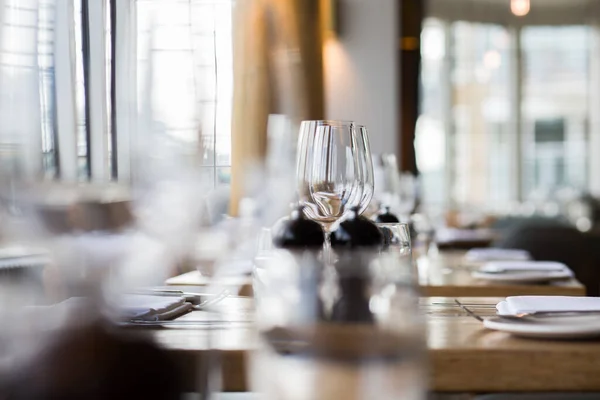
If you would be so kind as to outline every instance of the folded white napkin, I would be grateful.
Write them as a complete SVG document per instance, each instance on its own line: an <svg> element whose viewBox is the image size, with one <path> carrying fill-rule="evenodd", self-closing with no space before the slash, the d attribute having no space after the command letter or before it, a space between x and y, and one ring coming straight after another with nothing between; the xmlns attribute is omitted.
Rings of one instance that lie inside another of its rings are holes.
<svg viewBox="0 0 600 400"><path fill-rule="evenodd" d="M521 313L560 311L600 311L600 298L594 297L558 296L514 296L509 297L497 304L496 308L499 315L513 315Z"/></svg>
<svg viewBox="0 0 600 400"><path fill-rule="evenodd" d="M161 321L175 318L187 312L192 309L191 303L186 303L183 297L154 296L150 295L138 295L128 294L120 297L116 307L121 317L131 320Z"/></svg>
<svg viewBox="0 0 600 400"><path fill-rule="evenodd" d="M526 270L531 270L532 273L553 273L555 272L568 273L572 275L572 271L563 263L548 261L492 261L485 264L480 268L479 272L484 272L496 273L505 271L507 273L516 272Z"/></svg>
<svg viewBox="0 0 600 400"><path fill-rule="evenodd" d="M469 261L490 261L494 260L511 261L526 261L531 259L531 256L529 252L525 250L515 249L487 248L475 248L470 250L465 254L465 258Z"/></svg>
<svg viewBox="0 0 600 400"><path fill-rule="evenodd" d="M436 240L441 243L448 242L471 241L485 241L494 239L494 232L489 229L468 229L448 228L444 228L436 231Z"/></svg>

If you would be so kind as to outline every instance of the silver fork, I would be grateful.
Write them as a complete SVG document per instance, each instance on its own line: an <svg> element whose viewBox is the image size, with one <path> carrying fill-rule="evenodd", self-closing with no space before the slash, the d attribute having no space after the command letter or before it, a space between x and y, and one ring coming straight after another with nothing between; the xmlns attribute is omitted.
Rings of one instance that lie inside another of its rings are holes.
<svg viewBox="0 0 600 400"><path fill-rule="evenodd" d="M471 310L460 302L458 299L454 299L455 303L462 309L470 316L476 319L481 322L484 322L484 319L480 316L476 314Z"/></svg>
<svg viewBox="0 0 600 400"><path fill-rule="evenodd" d="M216 304L220 302L229 296L231 293L228 289L224 289L223 291L218 294L214 297L204 301L199 304L194 306L192 310L201 310Z"/></svg>
<svg viewBox="0 0 600 400"><path fill-rule="evenodd" d="M498 315L492 318L497 318L509 320L517 320L524 321L528 320L530 321L539 318L564 317L573 317L591 315L600 315L600 310L573 311L559 310L554 311L540 311L536 312L520 313L512 315ZM485 319L475 313L466 306L456 299L455 298L455 303L469 315L482 323Z"/></svg>

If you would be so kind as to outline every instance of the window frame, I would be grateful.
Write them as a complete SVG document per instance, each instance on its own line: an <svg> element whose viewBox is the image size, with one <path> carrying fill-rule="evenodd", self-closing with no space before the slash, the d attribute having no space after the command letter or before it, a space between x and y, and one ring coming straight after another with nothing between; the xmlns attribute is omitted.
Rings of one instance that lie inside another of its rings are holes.
<svg viewBox="0 0 600 400"><path fill-rule="evenodd" d="M526 138L524 133L523 98L524 84L523 73L524 63L522 43L522 24L507 25L490 21L482 21L488 24L500 24L506 28L510 39L509 52L509 99L511 105L509 123L510 128L515 134L510 136L510 166L509 177L511 202L523 202L526 198L524 177L525 169L525 156L524 147ZM452 207L460 205L454 193L457 174L455 163L456 157L456 138L457 130L454 122L453 113L452 90L453 92L452 72L454 37L452 33L452 24L460 20L442 19L439 14L425 17L434 18L443 27L445 52L442 62L440 81L443 88L443 115L441 119L444 131L445 141L444 188L444 205ZM588 144L586 166L586 188L593 194L600 195L600 117L592 110L600 108L600 21L568 25L589 27L592 43L590 47L589 83L587 113L587 124L584 132ZM473 19L468 23L477 23Z"/></svg>

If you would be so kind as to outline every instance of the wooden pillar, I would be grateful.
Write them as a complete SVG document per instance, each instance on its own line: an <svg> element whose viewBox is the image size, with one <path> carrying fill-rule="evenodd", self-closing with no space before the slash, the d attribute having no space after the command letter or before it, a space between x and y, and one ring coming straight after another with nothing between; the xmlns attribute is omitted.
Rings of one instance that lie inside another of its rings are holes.
<svg viewBox="0 0 600 400"><path fill-rule="evenodd" d="M400 77L399 81L400 89L400 128L399 137L400 171L417 174L417 169L414 145L415 135L415 127L419 112L420 63L421 59L420 44L421 27L424 14L423 0L401 0L399 9L401 14L399 19L400 23L399 33L400 39Z"/></svg>
<svg viewBox="0 0 600 400"><path fill-rule="evenodd" d="M237 216L239 200L245 195L245 184L249 171L257 170L262 165L267 152L267 123L269 114L285 114L295 122L307 119L324 119L324 104L321 9L319 0L237 0L234 27L234 83L232 137L232 180L230 213Z"/></svg>

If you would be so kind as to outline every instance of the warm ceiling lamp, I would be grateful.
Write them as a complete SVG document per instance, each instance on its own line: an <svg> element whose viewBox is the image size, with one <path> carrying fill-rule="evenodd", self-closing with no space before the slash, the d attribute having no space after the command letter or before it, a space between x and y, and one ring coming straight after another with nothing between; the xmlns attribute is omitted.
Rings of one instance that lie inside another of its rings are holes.
<svg viewBox="0 0 600 400"><path fill-rule="evenodd" d="M528 14L530 10L530 0L511 0L510 6L511 10L512 13L516 16L520 17L524 16Z"/></svg>

